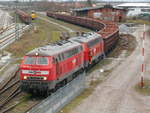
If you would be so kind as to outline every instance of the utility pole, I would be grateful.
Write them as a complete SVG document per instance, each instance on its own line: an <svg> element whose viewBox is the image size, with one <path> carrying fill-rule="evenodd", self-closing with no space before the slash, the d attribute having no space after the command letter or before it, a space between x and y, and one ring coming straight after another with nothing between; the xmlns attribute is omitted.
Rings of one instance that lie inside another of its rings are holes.
<svg viewBox="0 0 150 113"><path fill-rule="evenodd" d="M92 7L93 5L92 6L92 1L91 0L87 0L89 6Z"/></svg>
<svg viewBox="0 0 150 113"><path fill-rule="evenodd" d="M29 10L33 9L32 8L32 0L29 0Z"/></svg>

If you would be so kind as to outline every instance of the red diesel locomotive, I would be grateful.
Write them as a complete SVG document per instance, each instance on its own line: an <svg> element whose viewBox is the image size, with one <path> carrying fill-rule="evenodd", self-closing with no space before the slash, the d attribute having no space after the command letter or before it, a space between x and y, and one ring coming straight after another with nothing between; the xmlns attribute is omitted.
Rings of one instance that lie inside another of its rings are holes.
<svg viewBox="0 0 150 113"><path fill-rule="evenodd" d="M86 68L91 64L94 62L98 62L104 55L104 44L103 40L100 36L99 34L92 32L84 34L83 35L79 37L75 37L68 40L70 40L75 41L81 43L83 48L84 54L84 67Z"/></svg>
<svg viewBox="0 0 150 113"><path fill-rule="evenodd" d="M86 34L67 40L63 40L53 44L51 44L35 49L27 54L24 58L21 65L20 66L21 89L26 92L47 92L49 95L49 92L54 91L60 86L65 84L71 80L76 76L78 72L82 72L86 66L87 67L89 66L88 65L94 62L99 60L104 53L104 46L103 41L99 34L95 33L86 33Z"/></svg>

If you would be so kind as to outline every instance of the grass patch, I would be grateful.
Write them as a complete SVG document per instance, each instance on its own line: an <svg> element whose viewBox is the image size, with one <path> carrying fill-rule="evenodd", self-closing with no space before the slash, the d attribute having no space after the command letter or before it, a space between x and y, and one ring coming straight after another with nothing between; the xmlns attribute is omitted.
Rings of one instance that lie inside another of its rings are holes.
<svg viewBox="0 0 150 113"><path fill-rule="evenodd" d="M143 95L146 96L150 96L150 80L145 80L144 82L144 86L145 87L141 88L140 83L136 84L135 89L138 93Z"/></svg>

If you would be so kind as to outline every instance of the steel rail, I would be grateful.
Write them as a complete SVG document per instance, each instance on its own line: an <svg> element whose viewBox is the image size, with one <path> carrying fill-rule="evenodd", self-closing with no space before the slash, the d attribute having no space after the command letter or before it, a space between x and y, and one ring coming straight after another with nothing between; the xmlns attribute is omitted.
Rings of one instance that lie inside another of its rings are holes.
<svg viewBox="0 0 150 113"><path fill-rule="evenodd" d="M11 77L7 79L7 81L3 84L2 84L0 88L0 92L7 86L10 81L12 81L13 78L15 78L17 73L18 73L19 69L17 69L12 75Z"/></svg>
<svg viewBox="0 0 150 113"><path fill-rule="evenodd" d="M0 96L2 94L11 88L18 83L19 83L20 80L17 80L11 84L7 87L3 89L0 91Z"/></svg>
<svg viewBox="0 0 150 113"><path fill-rule="evenodd" d="M2 49L6 47L8 45L16 40L15 33L15 31L9 34L10 35L3 37L5 38L0 39L0 49ZM23 33L28 27L29 26L25 26L21 29L17 29L19 30L16 32L21 32L19 34L20 36L24 34Z"/></svg>
<svg viewBox="0 0 150 113"><path fill-rule="evenodd" d="M12 91L9 96L4 99L0 105L0 111L2 108L3 107L11 100L16 96L21 93L20 86L19 85L15 88L16 89Z"/></svg>

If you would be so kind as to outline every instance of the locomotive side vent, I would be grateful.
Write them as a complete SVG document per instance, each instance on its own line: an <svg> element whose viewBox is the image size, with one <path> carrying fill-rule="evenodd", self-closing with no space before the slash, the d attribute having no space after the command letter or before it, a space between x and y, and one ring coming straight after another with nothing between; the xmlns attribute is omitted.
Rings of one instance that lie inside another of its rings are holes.
<svg viewBox="0 0 150 113"><path fill-rule="evenodd" d="M64 44L66 44L70 42L71 44L72 42L68 40L62 40L55 43L60 46L62 46Z"/></svg>

